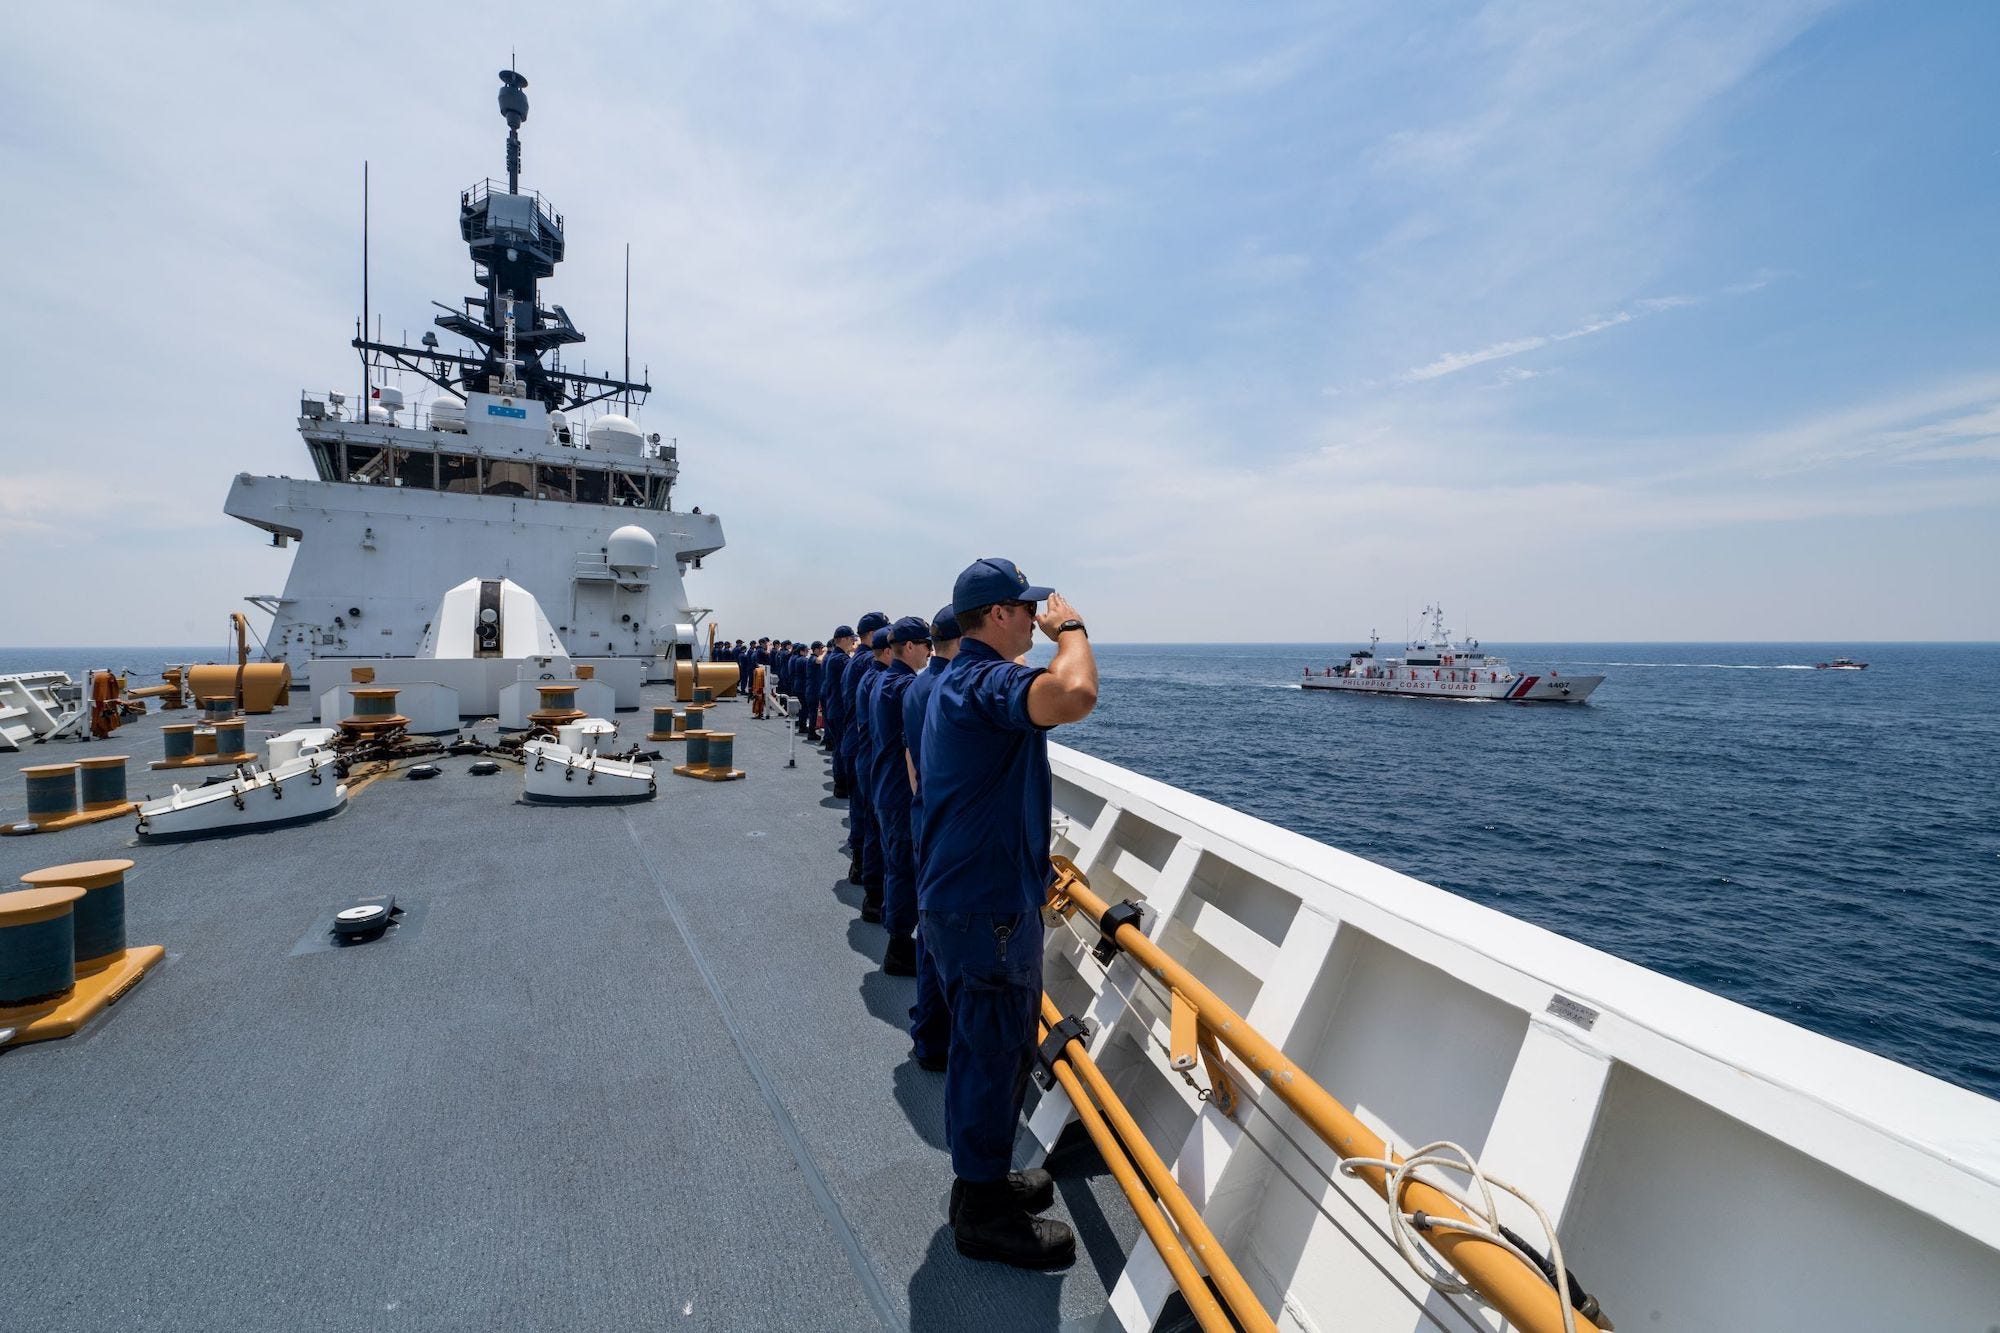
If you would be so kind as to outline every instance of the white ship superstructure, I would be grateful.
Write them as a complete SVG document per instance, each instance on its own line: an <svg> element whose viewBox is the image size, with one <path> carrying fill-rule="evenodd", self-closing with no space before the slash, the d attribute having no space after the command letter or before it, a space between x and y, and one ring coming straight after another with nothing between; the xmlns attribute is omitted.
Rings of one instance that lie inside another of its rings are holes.
<svg viewBox="0 0 2000 1333"><path fill-rule="evenodd" d="M1515 702L1583 703L1604 680L1602 675L1565 676L1553 670L1539 674L1514 672L1504 658L1487 654L1475 638L1454 643L1439 606L1426 606L1420 616L1429 625L1407 644L1404 657L1378 657L1379 637L1371 635L1369 648L1354 651L1347 662L1317 671L1307 666L1301 683L1304 688L1404 696Z"/></svg>
<svg viewBox="0 0 2000 1333"><path fill-rule="evenodd" d="M650 392L650 384L567 371L558 349L584 339L561 306L542 307L536 287L564 257L564 219L538 194L521 192L518 126L526 117L525 78L506 70L499 101L508 125L508 182L485 181L461 193L460 224L482 292L434 321L472 344L470 353L446 352L432 332L413 348L356 337L369 385L365 403L336 392L303 394L297 424L315 471L311 479L238 474L224 511L270 533L275 545L299 544L283 594L249 599L273 615L267 645L272 658L290 662L301 685L312 657L405 657L419 652L442 591L470 579L508 579L532 592L574 657L633 656L648 659L647 680L671 678L673 657L692 655L698 611L689 605L682 578L689 567L725 544L717 517L672 509L679 450L625 415ZM432 400L406 407L401 378L424 381Z"/></svg>

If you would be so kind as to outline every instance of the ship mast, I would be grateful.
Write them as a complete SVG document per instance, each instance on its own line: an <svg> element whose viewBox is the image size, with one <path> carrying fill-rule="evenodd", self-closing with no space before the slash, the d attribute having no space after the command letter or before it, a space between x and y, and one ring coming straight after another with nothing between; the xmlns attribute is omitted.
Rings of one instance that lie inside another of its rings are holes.
<svg viewBox="0 0 2000 1333"><path fill-rule="evenodd" d="M542 306L537 284L553 275L565 252L564 220L539 193L521 191L522 144L519 131L529 112L526 77L510 67L499 72L498 108L508 128L505 147L506 183L486 179L461 193L459 223L482 292L455 308L435 302L445 313L434 320L436 326L463 337L474 346L469 355L440 351L433 335L427 335L427 346L416 348L370 340L366 323L352 342L366 365L376 353L455 395L482 392L537 399L551 409L575 409L622 396L629 403L643 402L652 386L622 378L590 376L543 363L544 356L585 339L561 305Z"/></svg>

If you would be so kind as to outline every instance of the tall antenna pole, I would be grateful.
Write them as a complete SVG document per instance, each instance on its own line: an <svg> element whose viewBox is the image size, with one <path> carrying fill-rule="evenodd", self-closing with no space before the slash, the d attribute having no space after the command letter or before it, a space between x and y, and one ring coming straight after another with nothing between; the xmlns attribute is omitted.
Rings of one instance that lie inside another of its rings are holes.
<svg viewBox="0 0 2000 1333"><path fill-rule="evenodd" d="M364 158L363 241L363 296L362 337L366 340L369 329L369 162ZM361 395L357 408L357 419L365 424L369 418L368 410L370 393L369 356L365 347L361 353L363 380Z"/></svg>
<svg viewBox="0 0 2000 1333"><path fill-rule="evenodd" d="M626 414L629 418L631 410L630 385L630 242L625 247L624 317L624 368L623 379L626 384Z"/></svg>

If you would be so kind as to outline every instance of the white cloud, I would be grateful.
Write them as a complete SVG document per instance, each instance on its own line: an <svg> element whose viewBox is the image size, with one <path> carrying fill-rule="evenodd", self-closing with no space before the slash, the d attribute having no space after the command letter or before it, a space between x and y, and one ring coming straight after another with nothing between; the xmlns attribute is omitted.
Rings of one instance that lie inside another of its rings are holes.
<svg viewBox="0 0 2000 1333"><path fill-rule="evenodd" d="M1712 155L1695 149L1733 91L1810 19L1813 7L1553 15L1490 6L1472 25L1427 26L1395 8L1325 24L1188 20L1137 50L1122 19L1069 10L880 14L822 5L778 14L727 8L580 18L573 38L521 57L531 79L526 178L568 211L571 255L551 289L590 334L593 364L615 361L622 241L634 242L634 352L659 388L644 421L682 443L682 501L722 514L730 542L691 586L735 630L820 632L867 601L901 613L934 607L963 558L1001 552L1076 589L1111 639L1279 635L1322 596L1329 616L1375 580L1483 577L1518 553L1584 566L1621 536L1950 510L1992 502L1993 401L1979 383L1875 394L1839 412L1793 399L1705 431L1660 436L1567 404L1581 372L1515 395L1483 391L1549 376L1577 341L1657 317L1720 319L1714 275L1679 269L1681 208ZM289 410L298 385L350 379L359 157L375 158L375 309L414 332L467 281L450 192L498 164L491 57L464 51L462 19L447 10L364 9L353 25L104 13L37 10L0 68L0 84L51 132L0 141L0 171L43 210L0 214L0 245L32 255L0 356L54 403L86 403L105 422L76 478L16 421L0 454L0 559L70 521L118 534L77 551L80 577L199 561L185 594L201 624L281 580L284 561L218 512L231 472L303 470ZM80 630L73 599L49 596L14 615L25 638L125 640L176 620L144 599ZM133 200L144 200L157 264L130 263ZM612 41L649 71L643 86L600 77ZM175 68L172 114L135 114L160 95L154 69ZM1495 622L1539 594L1517 588L1487 603ZM103 362L79 356L103 328L120 334ZM87 71L67 58L83 32L100 33ZM1770 286L1771 268L1723 294Z"/></svg>

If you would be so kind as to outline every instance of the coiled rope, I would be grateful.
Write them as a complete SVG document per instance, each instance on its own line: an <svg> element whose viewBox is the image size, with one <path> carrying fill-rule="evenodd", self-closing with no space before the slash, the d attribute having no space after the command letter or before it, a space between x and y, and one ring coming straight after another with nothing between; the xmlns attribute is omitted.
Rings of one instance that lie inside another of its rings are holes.
<svg viewBox="0 0 2000 1333"><path fill-rule="evenodd" d="M1337 1171L1349 1178L1368 1168L1384 1170L1389 1226L1376 1232L1391 1240L1410 1267L1444 1298L1456 1314L1477 1328L1481 1323L1452 1296L1484 1297L1445 1266L1426 1248L1416 1244L1415 1234L1434 1227L1479 1236L1504 1247L1542 1274L1565 1300L1561 1301L1565 1333L1576 1333L1574 1305L1587 1299L1567 1270L1555 1229L1542 1206L1516 1186L1486 1173L1463 1147L1447 1140L1424 1145L1400 1164L1382 1159L1351 1158L1334 1163ZM1396 1203L1414 1171L1423 1166L1462 1172L1480 1188L1482 1207L1450 1183L1433 1177L1424 1182L1453 1198L1468 1214L1483 1219L1480 1226L1403 1211ZM1313 1156L1258 1099L1238 1097L1238 1113L1231 1117L1247 1139L1321 1216L1338 1227L1338 1222L1282 1164L1272 1149L1248 1131L1248 1113L1260 1114L1314 1173L1329 1184L1333 1182ZM1533 1212L1549 1244L1549 1259L1536 1255L1499 1221L1492 1192L1495 1188L1518 1199ZM1163 1009L1170 1005L1170 996L1141 969L1133 976ZM1165 1055L1170 1049L1144 1020L1140 1026L1147 1039ZM1209 1093L1187 1070L1179 1074L1207 1102ZM1419 1312L1442 1329L1443 1323L1420 1305ZM1334 1194L1357 1207L1342 1191Z"/></svg>
<svg viewBox="0 0 2000 1333"><path fill-rule="evenodd" d="M1449 1140L1425 1144L1400 1162L1390 1159L1348 1158L1336 1168L1349 1177L1367 1169L1384 1170L1391 1234L1402 1256L1434 1290L1449 1295L1474 1293L1474 1289L1416 1241L1420 1232L1446 1230L1474 1236L1505 1248L1549 1279L1541 1261L1518 1243L1499 1221L1494 1190L1513 1196L1533 1212L1547 1240L1550 1266L1554 1269L1552 1284L1559 1295L1565 1333L1575 1333L1575 1317L1568 1295L1570 1283L1556 1229L1541 1206L1521 1188L1485 1172L1467 1149ZM1404 1212L1399 1202L1404 1189L1419 1168L1464 1174L1478 1189L1477 1199L1435 1175L1424 1182L1446 1194L1479 1222L1464 1222L1427 1215L1421 1211Z"/></svg>

